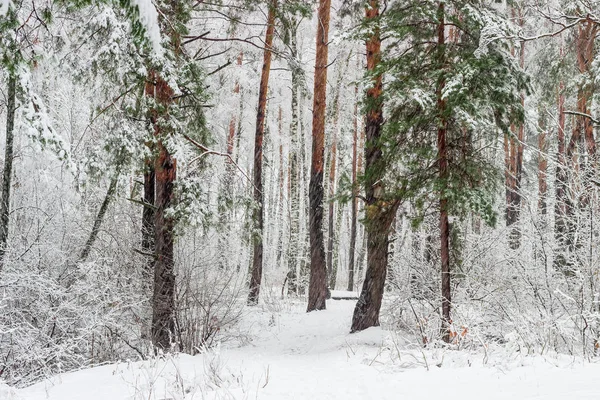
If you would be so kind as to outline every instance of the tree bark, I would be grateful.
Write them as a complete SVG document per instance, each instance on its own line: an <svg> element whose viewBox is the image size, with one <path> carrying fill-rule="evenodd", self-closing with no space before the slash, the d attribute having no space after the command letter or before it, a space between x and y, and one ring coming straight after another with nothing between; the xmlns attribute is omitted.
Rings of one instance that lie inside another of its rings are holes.
<svg viewBox="0 0 600 400"><path fill-rule="evenodd" d="M443 91L446 83L444 75L442 74L437 86L437 105L439 116L439 123L437 139L439 170L439 176L442 183L442 188L440 194L440 217L439 221L440 229L441 255L442 321L442 337L445 342L450 342L451 306L450 257L449 238L449 229L448 206L449 204L445 188L448 178L447 130L447 120L445 115L446 103L442 96ZM438 17L439 21L438 30L438 47L440 68L444 69L445 61L445 10L444 3L440 2L438 8Z"/></svg>
<svg viewBox="0 0 600 400"><path fill-rule="evenodd" d="M170 350L175 331L175 291L174 254L173 242L175 220L165 212L172 206L174 183L176 176L176 162L163 143L164 137L169 134L160 123L160 119L169 119L169 106L173 101L173 90L165 80L155 71L150 70L145 90L147 96L153 98L157 105L162 106L160 110L156 108L150 111L150 118L154 128L154 135L157 140L156 148L157 154L154 160L154 222L154 245L155 249L151 336L153 344L156 348L165 351ZM149 193L145 193L145 200L150 201L151 195L151 173L147 172L148 185Z"/></svg>
<svg viewBox="0 0 600 400"><path fill-rule="evenodd" d="M263 62L259 92L258 109L255 136L254 159L254 172L253 177L255 206L253 216L255 232L253 254L253 260L250 281L248 300L248 305L256 305L258 302L262 277L263 257L263 230L264 226L263 216L264 212L262 174L263 150L263 146L265 127L265 117L272 52L271 52L274 34L275 16L277 5L277 0L272 0L269 5Z"/></svg>
<svg viewBox="0 0 600 400"><path fill-rule="evenodd" d="M309 190L310 252L311 256L309 292L307 312L326 309L327 285L327 271L323 232L323 202L324 192L323 187L324 145L328 52L328 36L331 0L320 0L319 4L316 41L316 49L312 130L312 150L311 173Z"/></svg>
<svg viewBox="0 0 600 400"><path fill-rule="evenodd" d="M524 125L519 123L519 127L511 125L511 130L513 134L509 139L510 145L508 158L509 162L507 174L509 178L507 182L506 226L511 228L509 235L509 244L512 249L516 249L520 247L521 232L517 224L519 220L520 210L522 200L521 191L522 172L524 144ZM525 44L523 41L520 46L519 61L520 67L524 69L525 51ZM513 18L517 19L520 26L524 26L524 21L522 17L522 12L513 8L512 10ZM524 107L524 94L521 94L521 103Z"/></svg>
<svg viewBox="0 0 600 400"><path fill-rule="evenodd" d="M10 206L11 183L14 154L13 144L14 140L14 129L16 105L16 87L17 85L15 73L10 73L8 83L7 113L6 134L6 143L4 165L2 185L2 196L0 206L0 272L2 272L8 241L9 220Z"/></svg>
<svg viewBox="0 0 600 400"><path fill-rule="evenodd" d="M142 251L146 254L154 254L155 249L154 248L155 236L154 227L155 205L155 173L152 159L148 158L145 163L144 180L144 193L142 201L144 205L142 212L142 244L141 242ZM147 268L148 276L151 276L154 259L153 257L147 264Z"/></svg>
<svg viewBox="0 0 600 400"><path fill-rule="evenodd" d="M366 114L365 131L366 136L365 149L365 227L367 239L367 270L359 299L354 310L351 328L351 332L361 331L370 327L379 325L379 315L381 307L388 263L389 230L400 202L396 200L392 202L386 201L383 197L384 188L381 183L381 179L384 175L383 154L380 140L383 121L382 86L382 76L378 74L372 78L371 85L366 94L369 107ZM380 62L381 56L381 43L379 27L377 21L379 17L379 0L370 0L369 4L366 9L366 20L375 23L371 36L367 40L366 44L367 62L367 70L373 73Z"/></svg>
<svg viewBox="0 0 600 400"><path fill-rule="evenodd" d="M156 258L154 272L154 287L152 333L153 344L160 349L166 350L170 349L175 330L174 318L175 310L175 285L174 262L174 219L165 213L173 203L173 190L176 177L176 161L169 153L163 144L159 142L158 147L159 152L155 162L156 180L155 244L156 250Z"/></svg>

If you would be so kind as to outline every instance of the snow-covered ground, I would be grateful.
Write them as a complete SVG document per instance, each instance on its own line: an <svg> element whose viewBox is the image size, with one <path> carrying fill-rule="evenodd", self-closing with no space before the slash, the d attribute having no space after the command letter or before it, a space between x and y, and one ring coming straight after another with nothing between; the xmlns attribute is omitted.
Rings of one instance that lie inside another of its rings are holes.
<svg viewBox="0 0 600 400"><path fill-rule="evenodd" d="M61 375L28 388L17 390L0 386L0 399L21 400L130 400L251 399L408 399L458 399L462 400L523 399L547 400L600 399L600 364L566 357L530 357L503 349L474 352L438 349L424 351L397 335L375 328L356 334L348 334L354 301L328 301L328 310L306 314L302 303L282 303L249 311L241 328L250 340L240 347L214 349L197 356L178 355L159 360L113 364Z"/></svg>

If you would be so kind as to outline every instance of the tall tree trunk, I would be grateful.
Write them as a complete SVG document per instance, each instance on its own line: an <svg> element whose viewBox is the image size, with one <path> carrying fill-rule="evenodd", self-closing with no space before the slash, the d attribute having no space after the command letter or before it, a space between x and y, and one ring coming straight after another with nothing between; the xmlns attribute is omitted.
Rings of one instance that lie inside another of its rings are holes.
<svg viewBox="0 0 600 400"><path fill-rule="evenodd" d="M310 250L310 271L309 292L307 312L326 309L327 287L327 271L323 232L323 201L324 193L323 186L325 119L327 79L328 49L328 36L331 0L319 0L316 42L316 51L314 85L314 94L312 128L312 156L309 192Z"/></svg>
<svg viewBox="0 0 600 400"><path fill-rule="evenodd" d="M78 261L83 262L87 259L96 240L109 205L115 194L120 173L120 166L117 166L115 174L111 180L108 190L102 204L94 221L93 227L81 253Z"/></svg>
<svg viewBox="0 0 600 400"><path fill-rule="evenodd" d="M175 220L165 212L172 206L174 183L176 176L176 162L163 143L165 136L169 134L160 123L160 119L168 119L169 115L168 108L172 101L174 91L164 79L155 71L150 71L148 82L146 86L146 95L153 98L156 103L163 107L161 116L158 109L151 110L151 121L154 127L154 134L157 139L156 148L158 152L154 162L155 184L154 242L155 246L154 278L152 308L152 323L151 330L152 342L156 348L169 351L175 332L175 287L173 234Z"/></svg>
<svg viewBox="0 0 600 400"><path fill-rule="evenodd" d="M577 116L578 122L577 126L581 129L581 140L586 142L585 150L588 155L587 159L582 156L583 184L583 192L579 200L579 205L581 208L589 206L592 186L591 180L594 174L596 165L596 146L593 122L590 116L591 112L589 104L594 94L594 89L592 85L583 82L578 89L578 95L577 110L581 115ZM577 61L579 71L583 76L590 75L590 66L595 56L594 46L599 27L594 23L587 21L585 23L578 25L576 37Z"/></svg>
<svg viewBox="0 0 600 400"><path fill-rule="evenodd" d="M141 246L144 254L152 254L152 258L147 262L145 270L149 279L152 275L152 270L154 265L155 245L154 247L155 237L154 227L155 209L155 174L153 161L150 157L145 161L144 180L144 193L142 201L144 205L142 212L142 241Z"/></svg>
<svg viewBox="0 0 600 400"><path fill-rule="evenodd" d="M312 130L312 156L310 176L309 197L310 206L309 210L310 232L310 279L308 287L308 305L305 311L324 310L326 306L327 292L327 266L325 258L325 246L323 235L323 160L325 149L325 109L327 97L327 60L329 29L329 14L331 7L331 0L320 0L317 21L317 53L315 61L315 77Z"/></svg>
<svg viewBox="0 0 600 400"><path fill-rule="evenodd" d="M382 148L380 140L383 121L382 86L382 75L374 75L366 94L368 107L365 125L366 140L365 145L365 225L367 245L367 269L360 296L354 310L351 328L351 332L361 331L370 327L379 325L379 314L382 301L388 262L389 231L400 201L395 201L391 204L383 199L384 189L380 181L384 173ZM375 71L380 62L381 56L381 43L379 27L377 21L379 17L379 0L370 0L366 10L366 21L375 24L371 36L366 40L367 70L371 72Z"/></svg>
<svg viewBox="0 0 600 400"><path fill-rule="evenodd" d="M0 206L0 272L2 272L8 239L10 204L11 183L14 154L13 144L14 138L14 129L16 105L16 77L14 73L10 73L8 83L7 113L6 134L6 143L4 165L2 185L2 196Z"/></svg>
<svg viewBox="0 0 600 400"><path fill-rule="evenodd" d="M275 16L277 5L277 0L272 0L269 5L264 55L259 92L258 108L255 137L254 158L254 172L253 176L255 205L253 216L255 232L253 254L253 260L250 281L250 289L248 299L248 305L256 305L258 302L262 277L263 257L263 242L264 214L262 174L263 150L263 144L265 128L265 118L267 99L269 78L271 66L272 52L271 52L274 34Z"/></svg>
<svg viewBox="0 0 600 400"><path fill-rule="evenodd" d="M445 115L446 103L442 96L443 91L446 83L443 73L438 81L437 94L437 105L439 116L439 124L437 140L439 169L439 176L442 183L442 188L440 194L440 217L439 221L440 229L441 255L442 307L442 336L445 343L450 341L451 308L450 255L449 241L450 231L448 212L448 199L444 189L448 179L447 129L447 121ZM438 9L438 17L439 21L438 30L438 47L440 68L444 68L445 62L445 10L444 3L440 2Z"/></svg>
<svg viewBox="0 0 600 400"><path fill-rule="evenodd" d="M351 217L349 254L348 273L348 282L347 291L354 291L355 256L356 250L357 222L357 204L358 198L357 175L357 141L359 140L358 135L358 85L355 83L355 102L353 119L353 133L352 156L352 173L351 171L352 186Z"/></svg>
<svg viewBox="0 0 600 400"><path fill-rule="evenodd" d="M161 142L158 146L159 152L155 163L156 179L156 190L155 237L156 255L154 285L153 312L152 335L154 345L161 349L169 349L174 335L175 327L174 321L175 305L174 243L173 237L174 225L174 219L165 213L173 203L173 188L176 177L176 161Z"/></svg>
<svg viewBox="0 0 600 400"><path fill-rule="evenodd" d="M512 134L509 140L510 145L508 150L510 154L508 155L509 163L507 166L507 174L509 178L507 182L506 226L511 228L509 235L509 244L512 249L516 249L520 247L520 243L521 233L518 225L521 203L521 191L522 171L524 144L524 124L519 124L519 126L511 125ZM524 26L524 21L521 10L517 10L513 7L512 12L513 18L517 19L520 26ZM519 59L520 68L524 68L525 52L525 44L523 41L520 46ZM524 107L524 94L521 94L521 103Z"/></svg>
<svg viewBox="0 0 600 400"><path fill-rule="evenodd" d="M575 209L576 204L585 207L588 203L587 182L591 169L584 165L584 184L585 188L581 198L576 199L577 193L574 181L569 178L568 167L572 167L575 175L579 167L578 156L576 149L579 143L585 140L587 144L587 151L591 159L595 159L595 142L593 136L593 127L589 118L588 102L592 95L591 88L584 83L578 87L577 98L577 111L579 115L575 116L575 122L572 130L572 134L565 151L565 168L560 177L564 180L561 206L560 212L565 211L557 228L557 237L560 248L572 253L576 246L575 232L577 228ZM594 39L598 30L597 25L589 22L578 24L575 39L578 70L583 75L589 73L589 67L594 55ZM568 275L573 273L563 250L563 254L559 254L556 258L556 266Z"/></svg>
<svg viewBox="0 0 600 400"><path fill-rule="evenodd" d="M595 42L597 34L600 28L597 24L587 20L584 24L577 25L577 52L578 68L581 74L588 74L590 71L590 67L595 55ZM593 165L596 155L596 146L591 118L587 116L579 116L583 130L584 135L587 146L586 149ZM578 101L578 110L581 114L590 115L591 111L588 106L589 101L593 95L593 88L585 84L579 88Z"/></svg>

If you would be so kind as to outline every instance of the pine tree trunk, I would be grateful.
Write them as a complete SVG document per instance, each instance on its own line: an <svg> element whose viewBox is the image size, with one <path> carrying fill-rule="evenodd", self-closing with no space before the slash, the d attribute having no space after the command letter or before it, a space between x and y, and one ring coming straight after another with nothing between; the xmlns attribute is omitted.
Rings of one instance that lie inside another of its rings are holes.
<svg viewBox="0 0 600 400"><path fill-rule="evenodd" d="M365 148L365 226L367 245L367 270L359 299L354 310L351 328L351 332L361 331L370 327L379 325L379 314L382 302L388 262L389 231L400 201L390 203L382 199L384 188L381 183L381 179L384 173L382 163L383 153L379 142L382 132L383 117L382 90L382 75L376 75L372 80L372 85L367 91L367 103L369 107L366 117L365 128L366 137ZM377 67L381 58L381 41L378 25L366 42L367 64L367 70L372 73ZM379 16L379 0L371 0L366 10L366 21L375 21Z"/></svg>
<svg viewBox="0 0 600 400"><path fill-rule="evenodd" d="M597 34L600 28L597 24L587 20L586 23L578 25L577 34L577 52L578 68L581 74L585 74L589 73L591 64L595 54L594 47ZM593 165L596 155L596 145L593 130L593 124L591 118L586 116L579 116L583 130L584 135L587 146L587 151ZM588 102L593 96L593 90L588 84L584 87L580 87L578 97L578 111L583 114L590 115L591 111L588 106Z"/></svg>
<svg viewBox="0 0 600 400"><path fill-rule="evenodd" d="M588 83L582 83L578 90L578 110L582 115L577 117L582 133L581 139L586 143L585 149L588 155L587 159L582 156L583 186L583 192L579 201L579 207L584 208L589 206L592 187L593 186L592 179L595 173L596 161L596 142L595 142L593 121L589 116L592 112L589 105L594 96L594 87ZM584 76L590 74L590 67L595 55L594 46L599 27L594 23L586 21L586 23L578 25L576 40L578 68L580 73Z"/></svg>
<svg viewBox="0 0 600 400"><path fill-rule="evenodd" d="M163 144L159 142L158 147L158 155L155 162L156 182L155 244L156 252L154 283L152 333L153 344L160 349L169 350L175 331L174 319L175 315L175 285L174 262L174 219L165 213L173 203L173 190L176 177L176 161L169 153Z"/></svg>
<svg viewBox="0 0 600 400"><path fill-rule="evenodd" d="M451 306L450 257L449 239L450 231L448 213L448 199L444 191L444 187L448 179L447 129L447 121L445 115L446 103L442 96L445 85L445 79L443 74L438 83L437 92L437 105L440 118L437 139L439 170L439 176L442 183L442 191L440 194L440 217L439 221L440 227L441 257L442 307L442 337L445 342L450 342ZM438 26L438 47L440 68L444 68L445 62L445 10L444 3L439 3L438 12L439 25Z"/></svg>
<svg viewBox="0 0 600 400"><path fill-rule="evenodd" d="M6 143L4 165L2 185L2 196L0 206L0 273L2 272L8 240L11 186L11 182L14 154L13 144L14 140L14 129L16 105L16 77L14 73L10 73L8 83L7 112L6 135Z"/></svg>
<svg viewBox="0 0 600 400"><path fill-rule="evenodd" d="M511 228L509 235L509 244L512 249L518 249L520 245L521 232L518 225L521 203L521 191L522 171L524 144L524 124L518 126L512 125L511 130L513 134L510 138L510 146L509 165L507 165L509 178L507 183L506 226ZM525 42L522 42L520 47L519 60L520 67L524 69L525 49ZM524 25L521 10L512 9L513 18L517 19L520 26ZM521 93L521 103L524 107L524 95Z"/></svg>
<svg viewBox="0 0 600 400"><path fill-rule="evenodd" d="M150 110L150 118L154 128L154 134L157 141L156 148L158 152L154 160L154 179L154 245L155 249L151 336L153 344L156 348L165 351L170 350L175 333L175 287L173 239L175 220L165 212L172 206L174 183L176 176L176 161L163 144L164 137L168 133L159 121L169 117L168 107L173 101L173 90L165 80L155 71L151 70L146 85L145 92L147 96L153 98L155 102L163 107L161 116L158 109ZM151 193L145 193L149 202ZM152 186L148 181L148 189ZM146 178L150 180L150 173Z"/></svg>
<svg viewBox="0 0 600 400"><path fill-rule="evenodd" d="M265 118L269 79L272 54L271 50L273 41L275 20L275 16L277 5L277 0L272 0L269 6L266 35L265 40L265 47L259 92L259 97L255 137L254 158L254 172L253 176L255 209L253 215L255 234L253 240L254 244L253 253L253 260L250 281L250 289L248 299L248 305L256 305L258 302L262 277L263 249L263 239L264 217L262 164L263 160L263 145L265 129Z"/></svg>
<svg viewBox="0 0 600 400"><path fill-rule="evenodd" d="M146 254L155 254L155 248L154 244L155 240L154 224L155 210L155 174L153 160L147 159L145 163L144 180L144 193L142 201L144 205L142 212L142 244L141 242L142 251ZM145 270L149 279L152 275L152 270L154 263L154 256L147 262Z"/></svg>
<svg viewBox="0 0 600 400"><path fill-rule="evenodd" d="M320 0L319 4L316 41L316 52L315 67L312 136L312 152L311 173L309 190L310 252L310 271L309 292L307 312L326 309L327 287L327 271L323 232L323 202L324 192L323 187L324 153L325 120L326 102L328 51L328 35L331 0Z"/></svg>

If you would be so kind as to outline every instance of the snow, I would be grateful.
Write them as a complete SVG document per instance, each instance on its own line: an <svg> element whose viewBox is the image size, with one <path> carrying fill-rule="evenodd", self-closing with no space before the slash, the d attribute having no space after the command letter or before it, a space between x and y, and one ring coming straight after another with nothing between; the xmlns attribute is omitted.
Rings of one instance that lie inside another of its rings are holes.
<svg viewBox="0 0 600 400"><path fill-rule="evenodd" d="M137 5L139 12L140 21L146 30L146 34L157 56L162 56L162 51L160 29L158 21L158 13L156 8L152 2L152 0L134 0L133 4Z"/></svg>
<svg viewBox="0 0 600 400"><path fill-rule="evenodd" d="M10 4L10 0L0 0L0 16L1 16L5 15L8 11Z"/></svg>
<svg viewBox="0 0 600 400"><path fill-rule="evenodd" d="M328 301L328 310L304 314L305 304L300 302L282 302L266 304L261 308L248 311L240 328L251 341L238 347L217 347L197 356L177 355L147 361L107 365L65 374L20 390L0 386L1 398L36 400L71 400L170 399L179 400L202 399L408 399L414 400L439 398L467 400L522 399L551 400L600 398L600 385L596 382L600 372L600 364L564 357L526 357L518 353L490 352L488 360L482 351L462 351L438 349L424 350L397 335L379 328L372 328L357 334L348 334L348 328L355 301Z"/></svg>

